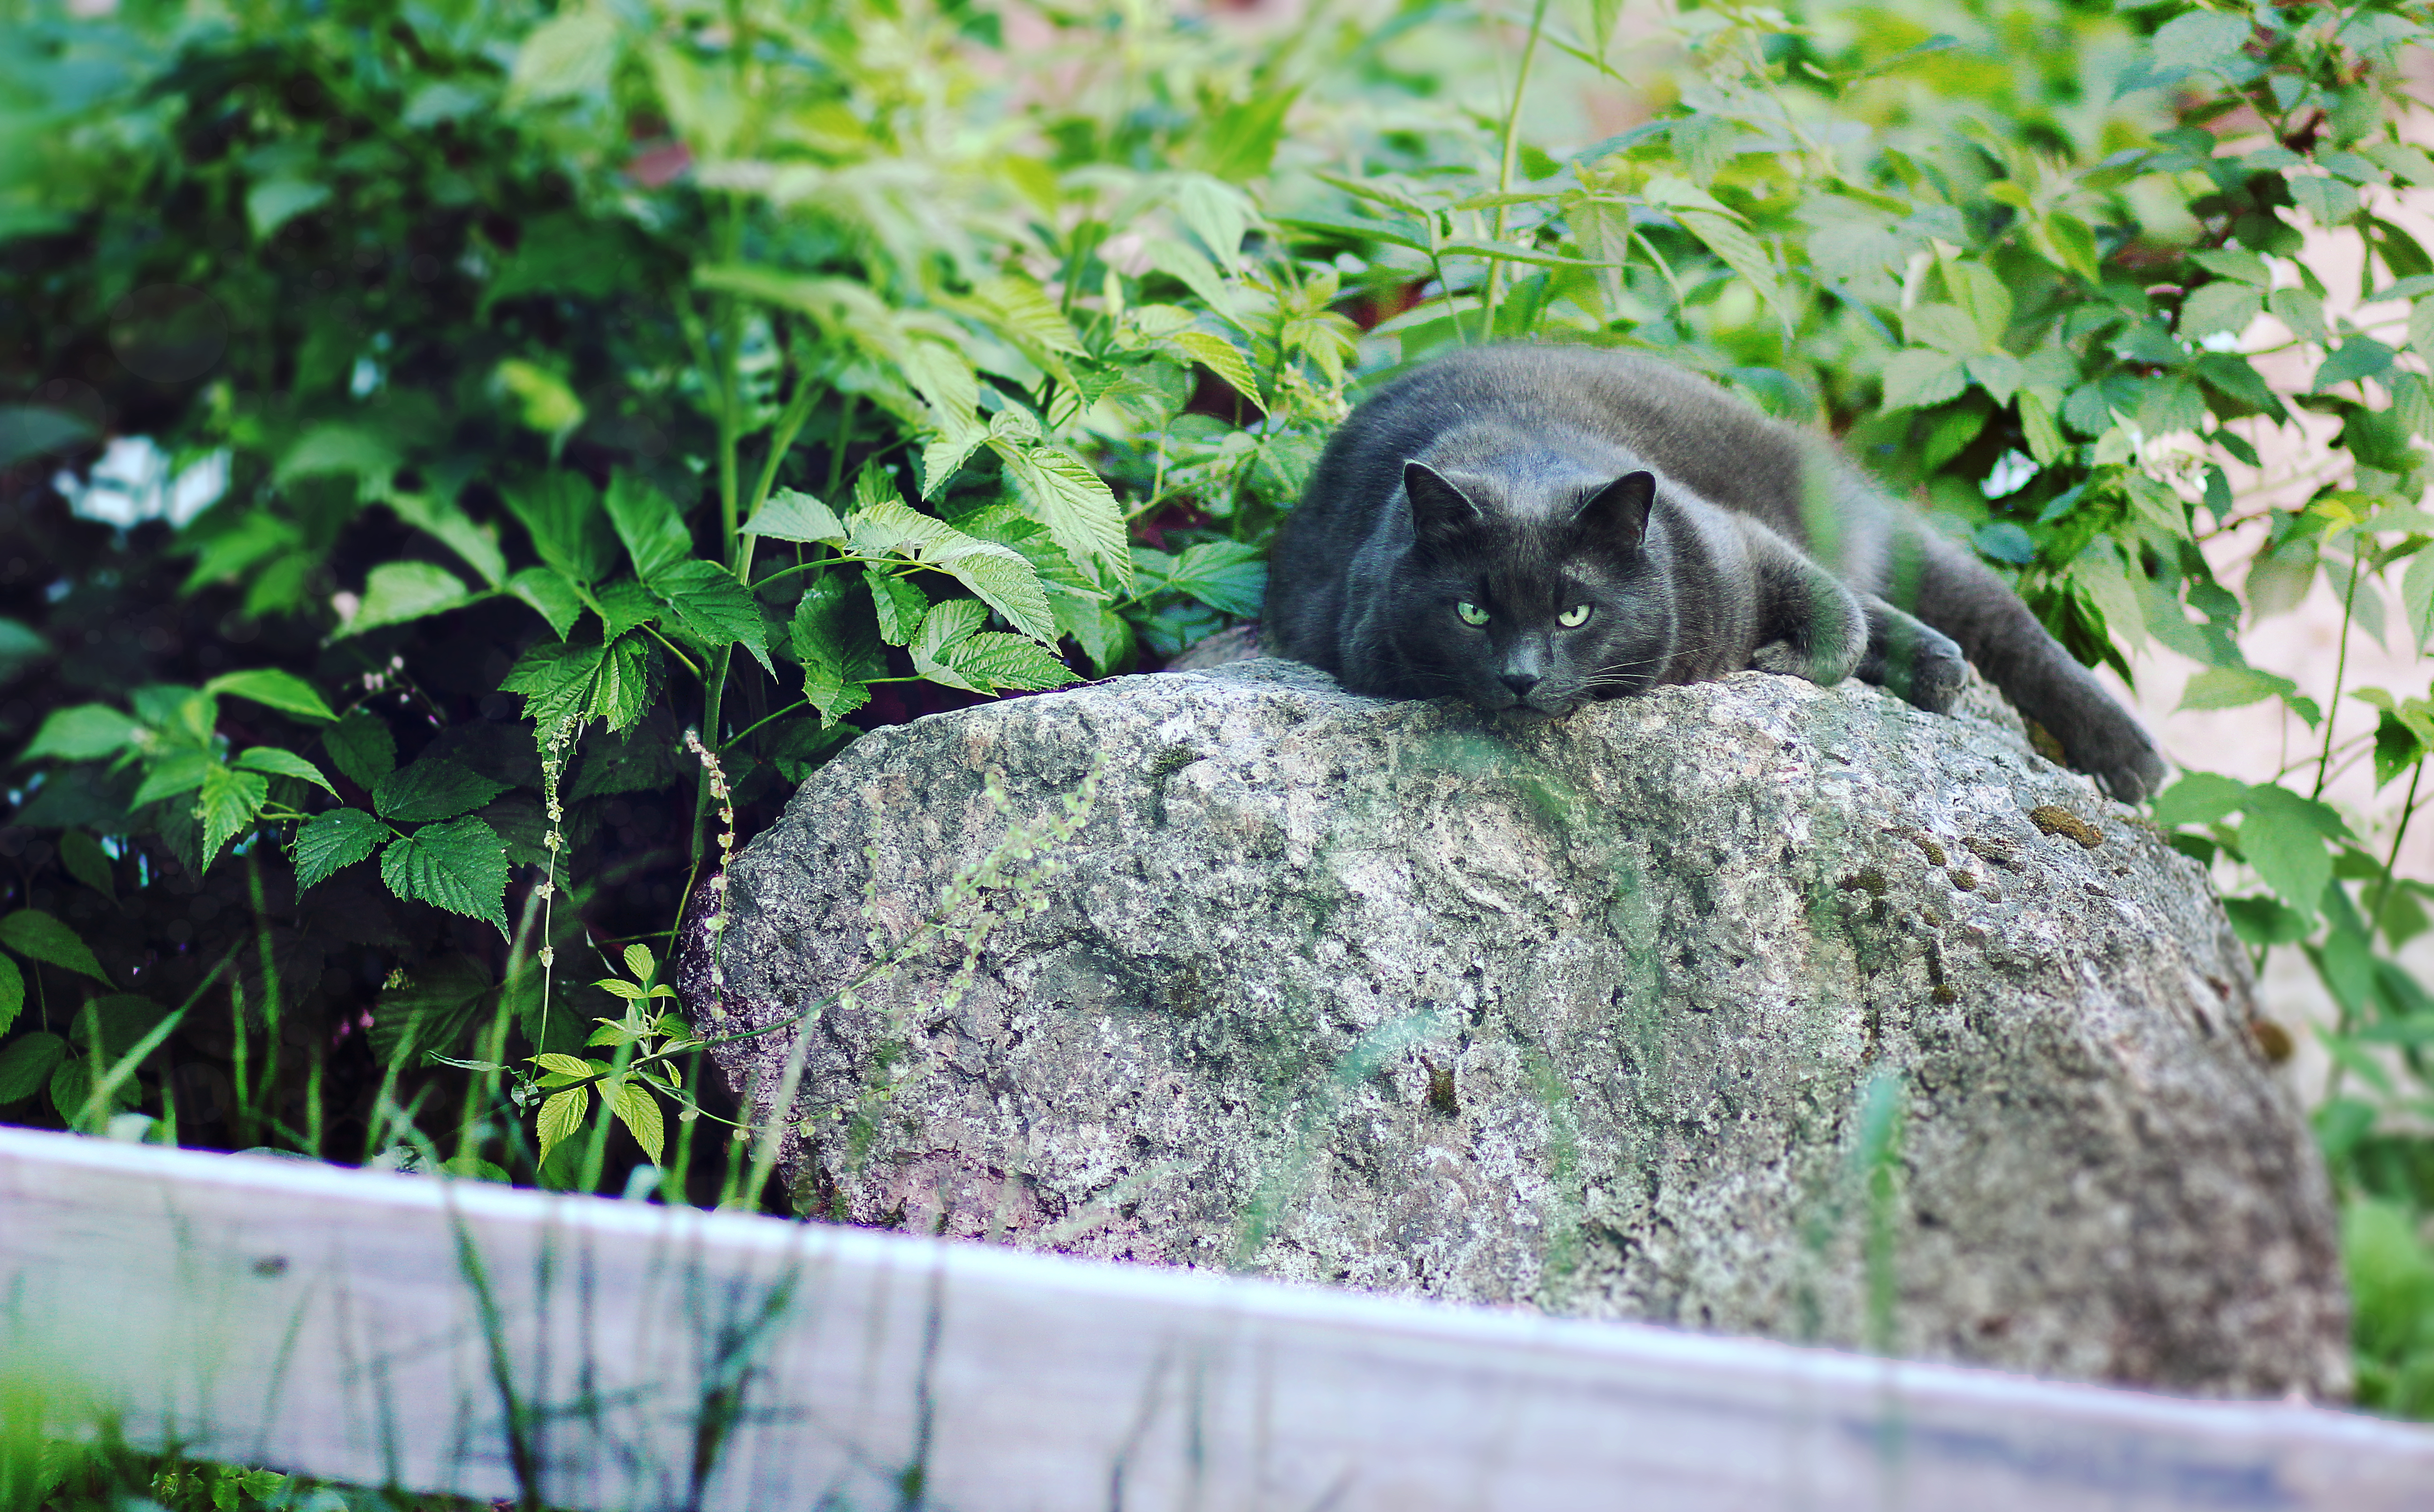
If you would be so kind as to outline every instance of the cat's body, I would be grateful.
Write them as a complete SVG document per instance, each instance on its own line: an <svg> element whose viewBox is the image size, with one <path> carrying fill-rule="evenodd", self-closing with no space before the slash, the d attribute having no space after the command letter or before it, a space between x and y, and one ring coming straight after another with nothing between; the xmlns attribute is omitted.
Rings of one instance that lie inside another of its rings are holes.
<svg viewBox="0 0 2434 1512"><path fill-rule="evenodd" d="M1362 405L1330 442L1274 552L1264 630L1268 649L1328 670L1352 690L1388 697L1464 696L1484 707L1562 714L1582 702L1758 668L1831 683L1852 672L1942 712L1962 686L1963 654L2059 739L2070 762L2132 801L2156 788L2164 769L2145 733L1996 576L1886 498L1824 439L1773 420L1698 376L1655 360L1586 348L1509 346L1464 350L1414 370Z"/></svg>

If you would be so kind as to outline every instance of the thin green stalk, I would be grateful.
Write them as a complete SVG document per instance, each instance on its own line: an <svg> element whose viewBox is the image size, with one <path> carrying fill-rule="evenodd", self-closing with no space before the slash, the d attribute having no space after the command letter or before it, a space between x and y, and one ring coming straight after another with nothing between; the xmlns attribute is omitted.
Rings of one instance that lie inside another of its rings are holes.
<svg viewBox="0 0 2434 1512"><path fill-rule="evenodd" d="M2330 699L2324 710L2324 739L2316 777L2310 795L2311 799L2320 799L2328 777L2335 727L2345 678L2346 659L2356 595L2364 567L2354 552L2348 584L2344 595L2335 682Z"/></svg>
<svg viewBox="0 0 2434 1512"><path fill-rule="evenodd" d="M2417 794L2426 760L2422 755L2411 772L2411 779L2397 825L2387 854L2374 905L2367 917L2370 939L2384 928L2383 914L2396 882L2396 859L2414 812Z"/></svg>
<svg viewBox="0 0 2434 1512"><path fill-rule="evenodd" d="M1548 0L1535 0L1509 106L1502 127L1498 194L1509 194L1517 163L1517 123L1548 7ZM1497 334L1496 322L1502 266L1501 260L1490 256L1483 297L1483 340L1493 342ZM1505 234L1508 207L1500 204L1495 208L1491 241L1501 243Z"/></svg>

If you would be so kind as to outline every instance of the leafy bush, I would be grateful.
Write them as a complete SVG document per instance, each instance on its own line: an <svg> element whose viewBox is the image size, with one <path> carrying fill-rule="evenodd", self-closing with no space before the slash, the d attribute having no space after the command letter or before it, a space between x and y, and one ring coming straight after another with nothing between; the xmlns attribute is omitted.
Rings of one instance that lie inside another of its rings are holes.
<svg viewBox="0 0 2434 1512"><path fill-rule="evenodd" d="M696 1199L742 1192L735 1164L694 1164L696 1005L669 1008L653 950L730 844L856 729L982 697L1151 665L1258 605L1260 552L1348 388L1449 342L1548 336L1663 350L1782 415L1820 424L1998 568L2083 660L2117 667L2147 639L2203 663L2191 706L2280 701L2315 749L2273 784L2190 772L2158 799L2153 819L2226 882L2233 924L2255 951L2303 950L2340 1010L2323 1135L2356 1211L2357 1255L2403 1255L2434 1196L2422 1141L2391 1118L2423 1103L2434 1007L2395 953L2427 928L2425 882L2395 869L2434 730L2425 691L2343 686L2323 705L2242 650L2255 620L2329 580L2356 634L2425 640L2434 605L2434 518L2419 510L2434 421L2434 260L2389 213L2395 190L2434 183L2434 161L2397 131L2401 54L2425 38L2419 10L2386 0L2340 10L2070 4L1683 10L1661 68L1613 38L1618 7L1535 8L1524 27L1409 2L1257 38L1109 11L1006 16L972 4L459 8L366 1L255 8L242 23L161 5L97 19L28 8L7 74L0 217L15 406L5 413L8 732L23 744L5 946L31 999L0 1054L0 1105L87 1129L141 1107L180 1140L374 1156L593 1187L643 1156ZM2428 1353L2416 1290L2360 1285L2369 1400L2414 1409ZM2309 420L2328 449L2306 498L2234 497L2266 431ZM2366 248L2360 318L2335 315L2300 246L2309 224ZM1644 125L1583 146L1569 109L1586 88L1657 106ZM2358 761L2402 799L2372 815L2324 801L2329 777ZM172 481L113 492L100 479L159 458L103 433L157 440ZM225 474L224 496L190 522L91 523L191 507ZM2276 381L2275 350L2308 353L2305 382ZM1477 61L1503 49L1516 82L1497 88Z"/></svg>

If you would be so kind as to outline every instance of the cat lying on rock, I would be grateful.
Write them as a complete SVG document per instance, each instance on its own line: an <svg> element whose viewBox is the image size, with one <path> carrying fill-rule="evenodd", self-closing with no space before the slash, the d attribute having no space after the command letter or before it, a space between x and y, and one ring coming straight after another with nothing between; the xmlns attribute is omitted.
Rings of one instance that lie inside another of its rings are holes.
<svg viewBox="0 0 2434 1512"><path fill-rule="evenodd" d="M1854 673L1933 712L1947 712L1972 662L2114 795L2134 803L2158 787L2165 768L2146 733L1999 579L1885 495L1824 439L1774 420L1699 376L1653 359L1587 348L1509 345L1463 350L1419 366L1363 403L1331 440L1274 550L1263 635L1268 650L1328 670L1352 691L1397 699L1461 695L1483 708L1563 715L1583 703L1755 668L1830 684Z"/></svg>

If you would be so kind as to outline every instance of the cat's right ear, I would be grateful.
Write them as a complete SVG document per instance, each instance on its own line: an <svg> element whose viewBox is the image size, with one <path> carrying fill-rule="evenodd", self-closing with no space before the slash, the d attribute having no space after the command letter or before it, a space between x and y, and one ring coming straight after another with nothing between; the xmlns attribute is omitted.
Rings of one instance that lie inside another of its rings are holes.
<svg viewBox="0 0 2434 1512"><path fill-rule="evenodd" d="M1460 488L1422 462L1411 461L1405 465L1404 481L1415 539L1425 545L1445 545L1459 540L1483 522L1484 515Z"/></svg>
<svg viewBox="0 0 2434 1512"><path fill-rule="evenodd" d="M1636 552L1643 543L1656 484L1653 473L1644 470L1629 473L1600 489L1581 504L1572 520L1576 528L1589 539L1617 550Z"/></svg>

